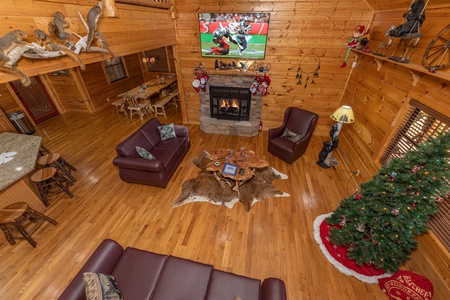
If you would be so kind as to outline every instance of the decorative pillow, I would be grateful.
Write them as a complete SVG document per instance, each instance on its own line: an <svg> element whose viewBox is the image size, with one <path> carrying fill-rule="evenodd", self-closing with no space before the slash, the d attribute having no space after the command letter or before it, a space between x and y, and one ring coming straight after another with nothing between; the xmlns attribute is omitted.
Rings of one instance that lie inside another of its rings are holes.
<svg viewBox="0 0 450 300"><path fill-rule="evenodd" d="M140 157L144 158L145 159L151 160L155 160L155 157L149 152L141 147L137 146L135 146L136 151Z"/></svg>
<svg viewBox="0 0 450 300"><path fill-rule="evenodd" d="M379 285L383 292L387 295L389 299L394 300L405 300L409 299L420 300L431 300L434 293L432 284L430 280L418 274L409 271L403 270L399 270L394 274L390 277L380 278L378 281Z"/></svg>
<svg viewBox="0 0 450 300"><path fill-rule="evenodd" d="M286 127L282 135L280 136L294 143L298 141L304 137L304 135L298 134L295 133L291 131L287 128Z"/></svg>
<svg viewBox="0 0 450 300"><path fill-rule="evenodd" d="M161 141L176 138L175 130L174 125L173 123L165 125L159 126L157 126L157 127L160 133Z"/></svg>
<svg viewBox="0 0 450 300"><path fill-rule="evenodd" d="M83 275L84 282L86 295L87 300L123 300L122 296L117 283L112 275L97 273L89 272L85 272Z"/></svg>

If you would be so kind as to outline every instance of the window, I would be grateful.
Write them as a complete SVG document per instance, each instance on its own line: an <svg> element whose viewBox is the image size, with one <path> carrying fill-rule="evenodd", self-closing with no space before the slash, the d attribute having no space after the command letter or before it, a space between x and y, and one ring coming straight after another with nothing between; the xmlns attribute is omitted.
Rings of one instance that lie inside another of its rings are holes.
<svg viewBox="0 0 450 300"><path fill-rule="evenodd" d="M408 150L416 149L419 144L425 141L429 138L443 132L450 132L450 119L413 99L410 102L410 108L401 122L395 135L387 147L380 160L381 164L385 166L394 158L402 158ZM446 248L450 251L450 195L441 195L444 199L437 214L430 218L428 225L436 236Z"/></svg>
<svg viewBox="0 0 450 300"><path fill-rule="evenodd" d="M104 61L104 65L107 77L110 83L112 83L119 80L127 77L123 60L121 57L117 57L110 60L106 60Z"/></svg>

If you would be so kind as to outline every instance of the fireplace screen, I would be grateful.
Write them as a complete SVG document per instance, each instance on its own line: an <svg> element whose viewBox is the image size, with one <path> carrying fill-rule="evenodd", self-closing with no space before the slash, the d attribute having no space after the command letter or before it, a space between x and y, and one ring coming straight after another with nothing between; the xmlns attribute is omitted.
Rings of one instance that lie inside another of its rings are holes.
<svg viewBox="0 0 450 300"><path fill-rule="evenodd" d="M249 88L225 87L211 86L209 87L210 95L210 114L212 118L232 120L249 121L251 98L251 94Z"/></svg>

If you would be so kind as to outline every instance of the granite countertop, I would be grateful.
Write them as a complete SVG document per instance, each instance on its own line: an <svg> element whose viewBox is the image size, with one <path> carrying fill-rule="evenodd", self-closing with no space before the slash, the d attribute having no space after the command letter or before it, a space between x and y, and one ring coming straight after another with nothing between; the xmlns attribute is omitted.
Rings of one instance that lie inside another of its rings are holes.
<svg viewBox="0 0 450 300"><path fill-rule="evenodd" d="M2 164L0 164L0 190L4 189L24 176L28 173L34 170L42 138L39 136L31 136L23 134L5 132L0 134L0 153L13 152L17 152L12 160Z"/></svg>

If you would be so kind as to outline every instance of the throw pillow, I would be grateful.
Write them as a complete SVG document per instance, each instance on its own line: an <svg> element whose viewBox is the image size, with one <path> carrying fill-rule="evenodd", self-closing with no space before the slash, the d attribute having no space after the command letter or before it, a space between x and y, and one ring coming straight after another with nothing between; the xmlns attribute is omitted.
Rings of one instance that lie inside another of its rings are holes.
<svg viewBox="0 0 450 300"><path fill-rule="evenodd" d="M84 282L86 295L87 300L123 300L122 296L117 283L112 275L90 272L85 272L83 275Z"/></svg>
<svg viewBox="0 0 450 300"><path fill-rule="evenodd" d="M149 152L141 147L137 146L135 146L136 151L140 157L144 158L145 159L151 160L155 160L155 157Z"/></svg>
<svg viewBox="0 0 450 300"><path fill-rule="evenodd" d="M173 123L165 125L159 126L157 126L157 127L160 133L161 141L176 138L175 130L174 125Z"/></svg>
<svg viewBox="0 0 450 300"><path fill-rule="evenodd" d="M298 134L295 133L291 131L287 128L286 127L282 135L280 136L294 143L298 141L304 137L304 135Z"/></svg>

